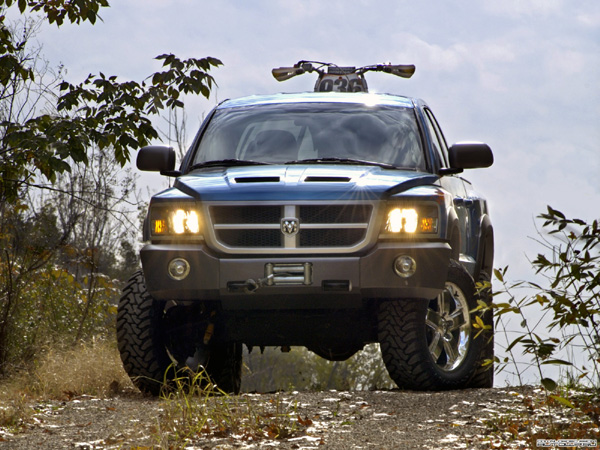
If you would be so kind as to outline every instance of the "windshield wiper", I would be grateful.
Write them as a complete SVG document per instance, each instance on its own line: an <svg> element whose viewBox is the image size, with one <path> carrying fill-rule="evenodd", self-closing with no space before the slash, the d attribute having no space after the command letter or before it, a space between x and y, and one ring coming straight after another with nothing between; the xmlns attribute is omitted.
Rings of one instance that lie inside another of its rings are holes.
<svg viewBox="0 0 600 450"><path fill-rule="evenodd" d="M214 160L197 163L191 166L189 170L190 171L201 168L221 166L229 167L232 166L262 165L269 165L270 163L249 160L231 159L223 159L221 160Z"/></svg>
<svg viewBox="0 0 600 450"><path fill-rule="evenodd" d="M364 160L348 158L324 157L326 158L316 158L299 160L289 161L284 164L293 164L316 163L322 163L326 164L331 163L352 164L357 165L367 165L378 166L383 168L392 169L396 169L417 170L413 168L402 168L395 166L391 164L373 161Z"/></svg>

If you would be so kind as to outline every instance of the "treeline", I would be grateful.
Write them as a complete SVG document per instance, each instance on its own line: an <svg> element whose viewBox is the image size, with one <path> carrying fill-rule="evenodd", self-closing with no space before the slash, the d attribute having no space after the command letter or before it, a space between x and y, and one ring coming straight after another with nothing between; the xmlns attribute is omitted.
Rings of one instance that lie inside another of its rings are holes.
<svg viewBox="0 0 600 450"><path fill-rule="evenodd" d="M54 184L41 189L28 183L19 188L19 197L16 201L3 203L0 224L0 245L2 249L0 260L0 287L2 295L0 305L0 370L21 366L28 361L34 360L39 352L52 345L72 345L95 336L105 336L113 330L117 304L122 283L139 264L135 245L140 227L137 217L139 204L135 197L135 179L128 170L114 170L118 166L108 153L97 149L90 152L88 164L73 164L70 171L57 175Z"/></svg>

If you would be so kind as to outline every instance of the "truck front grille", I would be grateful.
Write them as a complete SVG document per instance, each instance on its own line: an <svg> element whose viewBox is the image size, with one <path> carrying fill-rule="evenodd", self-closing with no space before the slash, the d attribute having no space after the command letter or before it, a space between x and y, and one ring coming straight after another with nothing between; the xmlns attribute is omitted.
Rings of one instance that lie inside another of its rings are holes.
<svg viewBox="0 0 600 450"><path fill-rule="evenodd" d="M361 241L365 236L367 230L357 229L345 229L339 230L335 229L325 230L318 230L304 230L300 235L300 247L350 247Z"/></svg>
<svg viewBox="0 0 600 450"><path fill-rule="evenodd" d="M255 205L251 206L211 206L210 211L213 224L219 225L226 224L247 224L251 225L256 224L275 223L279 223L281 215L281 206L261 205Z"/></svg>
<svg viewBox="0 0 600 450"><path fill-rule="evenodd" d="M218 240L229 247L236 248L250 247L251 248L276 248L281 246L281 233L277 230L267 230L259 229L257 230L220 230L216 232Z"/></svg>
<svg viewBox="0 0 600 450"><path fill-rule="evenodd" d="M369 222L372 209L372 206L368 204L352 204L348 205L330 205L326 206L306 205L301 205L299 208L300 219L302 223L327 223L336 224L343 223L352 224Z"/></svg>
<svg viewBox="0 0 600 450"><path fill-rule="evenodd" d="M355 250L365 243L374 206L369 203L344 204L282 205L263 204L211 205L208 209L213 241L216 247L229 253L241 253L263 249L276 253L310 252L312 248L321 251L325 249L340 250ZM284 219L298 224L298 229L287 233L282 225Z"/></svg>

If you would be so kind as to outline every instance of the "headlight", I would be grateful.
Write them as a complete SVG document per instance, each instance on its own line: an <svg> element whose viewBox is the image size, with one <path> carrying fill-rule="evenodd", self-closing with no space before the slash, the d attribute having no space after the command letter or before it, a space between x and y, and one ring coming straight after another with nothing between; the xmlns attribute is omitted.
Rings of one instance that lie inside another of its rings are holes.
<svg viewBox="0 0 600 450"><path fill-rule="evenodd" d="M388 210L384 226L384 233L389 234L414 234L418 233L437 234L438 230L438 210L437 205L419 205L415 206L411 205L391 205Z"/></svg>
<svg viewBox="0 0 600 450"><path fill-rule="evenodd" d="M201 217L199 212L193 207L182 206L170 208L166 207L155 207L151 209L150 216L150 228L152 236L198 236L201 232Z"/></svg>

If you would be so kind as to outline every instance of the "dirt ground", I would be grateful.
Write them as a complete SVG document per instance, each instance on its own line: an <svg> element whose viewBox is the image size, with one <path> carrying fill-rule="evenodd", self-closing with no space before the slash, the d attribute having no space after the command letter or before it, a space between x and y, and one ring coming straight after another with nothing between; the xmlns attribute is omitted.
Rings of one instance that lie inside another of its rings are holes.
<svg viewBox="0 0 600 450"><path fill-rule="evenodd" d="M305 449L316 448L339 449L470 449L489 448L500 443L500 435L491 433L488 419L524 409L524 394L530 395L532 390L528 388L497 388L442 392L370 391L287 392L264 394L243 394L226 400L234 408L242 406L261 413L256 416L275 417L276 411L283 412L288 432L283 435L268 429L260 436L256 434L206 426L204 431L191 437L187 444L175 448L204 449L271 448L282 449ZM172 401L150 398L134 393L116 395L111 398L75 397L68 400L34 405L35 413L27 422L14 429L0 429L0 449L28 450L33 449L118 449L169 448L164 437L164 417L173 405ZM515 440L509 444L503 442L501 448L524 448L526 443ZM272 413L264 412L270 408Z"/></svg>

